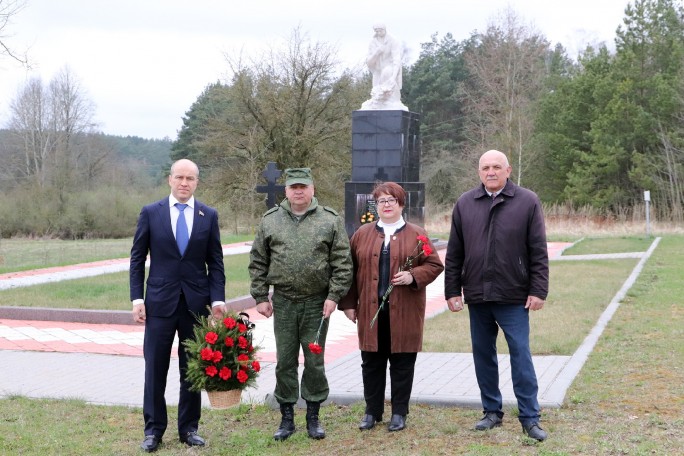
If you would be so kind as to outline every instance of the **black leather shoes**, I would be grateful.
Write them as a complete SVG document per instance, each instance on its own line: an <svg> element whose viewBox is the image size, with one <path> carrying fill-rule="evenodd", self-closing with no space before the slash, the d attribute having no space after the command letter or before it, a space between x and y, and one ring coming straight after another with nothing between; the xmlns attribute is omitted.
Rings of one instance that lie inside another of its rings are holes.
<svg viewBox="0 0 684 456"><path fill-rule="evenodd" d="M489 430L502 425L502 418L498 414L494 412L487 412L481 420L476 423L475 428L477 430Z"/></svg>
<svg viewBox="0 0 684 456"><path fill-rule="evenodd" d="M140 446L144 451L149 453L154 452L157 450L162 441L161 437L153 435L146 435L144 440Z"/></svg>
<svg viewBox="0 0 684 456"><path fill-rule="evenodd" d="M205 440L198 435L196 431L186 433L185 435L180 436L180 441L185 444L189 446L205 446Z"/></svg>
<svg viewBox="0 0 684 456"><path fill-rule="evenodd" d="M538 441L543 441L547 439L548 435L537 423L533 423L523 427L523 432L530 437Z"/></svg>
<svg viewBox="0 0 684 456"><path fill-rule="evenodd" d="M381 422L382 421L382 417L381 416L376 418L374 415L366 414L365 414L361 421L359 425L359 429L362 430L369 430L373 428L377 422Z"/></svg>
<svg viewBox="0 0 684 456"><path fill-rule="evenodd" d="M391 420L388 426L388 430L391 432L398 431L400 431L404 429L406 425L406 417L401 415L393 414L391 418Z"/></svg>

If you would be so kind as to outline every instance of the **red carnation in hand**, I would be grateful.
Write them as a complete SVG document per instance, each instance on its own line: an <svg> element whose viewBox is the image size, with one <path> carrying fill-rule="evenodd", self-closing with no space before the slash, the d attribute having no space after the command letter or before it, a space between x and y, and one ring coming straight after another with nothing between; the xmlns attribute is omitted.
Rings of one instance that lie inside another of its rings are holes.
<svg viewBox="0 0 684 456"><path fill-rule="evenodd" d="M424 235L418 235L416 238L418 242L412 251L407 257L403 265L400 266L399 271L407 271L411 272L415 261L423 254L427 257L433 253L433 249L429 245L429 239ZM395 286L391 282L385 292L378 307L378 308L370 322L370 328L373 328L381 310L383 310L390 294Z"/></svg>
<svg viewBox="0 0 684 456"><path fill-rule="evenodd" d="M200 350L201 359L205 361L211 361L213 358L213 351L212 349L207 347Z"/></svg>
<svg viewBox="0 0 684 456"><path fill-rule="evenodd" d="M205 372L207 376L213 377L218 373L218 369L213 365L209 365L211 366L206 367Z"/></svg>
<svg viewBox="0 0 684 456"><path fill-rule="evenodd" d="M219 377L224 380L228 380L232 375L232 371L226 367L223 367L219 372Z"/></svg>
<svg viewBox="0 0 684 456"><path fill-rule="evenodd" d="M242 362L249 361L249 356L245 354L239 354L237 358L238 362Z"/></svg>
<svg viewBox="0 0 684 456"><path fill-rule="evenodd" d="M253 361L251 365L252 369L256 372L259 372L260 370L260 364L257 360Z"/></svg>
<svg viewBox="0 0 684 456"><path fill-rule="evenodd" d="M235 327L237 323L236 322L233 318L229 317L228 317L224 319L223 322L226 328L231 329L232 329Z"/></svg>
<svg viewBox="0 0 684 456"><path fill-rule="evenodd" d="M218 339L218 334L214 332L208 332L205 337L205 341L210 344L215 344Z"/></svg>
<svg viewBox="0 0 684 456"><path fill-rule="evenodd" d="M217 363L222 360L223 356L223 355L219 350L215 350L217 351L214 351L212 357L212 361L215 363Z"/></svg>
<svg viewBox="0 0 684 456"><path fill-rule="evenodd" d="M311 353L316 354L321 354L322 352L322 348L320 344L319 346L319 341L323 325L324 325L326 319L325 316L323 316L320 323L316 334L315 341L310 343L309 344L308 346Z"/></svg>
<svg viewBox="0 0 684 456"><path fill-rule="evenodd" d="M225 345L229 347L233 347L234 345L234 339L229 336L225 338Z"/></svg>
<svg viewBox="0 0 684 456"><path fill-rule="evenodd" d="M240 383L244 383L248 380L249 376L248 375L245 371L241 370L240 370L237 375L237 378Z"/></svg>
<svg viewBox="0 0 684 456"><path fill-rule="evenodd" d="M247 331L247 326L245 324L239 323L238 326L238 331L241 333L243 333Z"/></svg>

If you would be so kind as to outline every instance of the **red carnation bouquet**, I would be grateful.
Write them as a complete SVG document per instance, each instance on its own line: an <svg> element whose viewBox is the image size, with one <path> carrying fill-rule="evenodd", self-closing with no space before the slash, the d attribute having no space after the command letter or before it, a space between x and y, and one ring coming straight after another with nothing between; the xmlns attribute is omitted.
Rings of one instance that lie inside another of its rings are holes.
<svg viewBox="0 0 684 456"><path fill-rule="evenodd" d="M399 272L412 269L414 261L419 257L424 254L426 257L432 254L432 248L430 247L428 237L421 235L417 235L417 244L410 255L406 259L403 265L399 268ZM387 300L394 287L391 281L382 298L381 302L375 314L370 323L370 328L372 328L376 322L380 312L384 307Z"/></svg>
<svg viewBox="0 0 684 456"><path fill-rule="evenodd" d="M198 322L194 329L194 337L183 342L188 355L188 365L185 378L190 382L192 391L225 391L245 388L254 384L261 367L259 361L255 359L258 348L253 345L252 332L254 328L254 323L250 322L248 314L228 311L219 320L211 316L198 318Z"/></svg>

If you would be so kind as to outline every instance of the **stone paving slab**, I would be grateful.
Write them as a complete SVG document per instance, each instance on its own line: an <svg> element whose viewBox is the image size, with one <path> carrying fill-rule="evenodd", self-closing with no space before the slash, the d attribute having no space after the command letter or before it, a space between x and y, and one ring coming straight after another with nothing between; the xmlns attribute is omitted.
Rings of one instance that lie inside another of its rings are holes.
<svg viewBox="0 0 684 456"><path fill-rule="evenodd" d="M79 399L96 404L142 407L144 361L141 357L84 353L35 352L1 350L0 363L13 368L0 370L0 397L19 395L34 398ZM471 353L419 353L411 402L443 406L480 407L479 391L475 378ZM363 400L360 352L357 351L328 365L326 369L331 391L328 403L349 404ZM564 398L549 395L549 386L571 357L535 356L533 360L539 377L540 390L539 399L542 407L558 407ZM255 388L248 388L243 393L243 402L274 404L272 398L275 382L275 363L264 362ZM516 404L512 389L508 356L502 355L500 359L501 387L505 405L512 406ZM173 358L169 371L166 395L168 405L177 405L179 379L177 358ZM386 394L389 400L390 390L388 382ZM209 404L204 392L204 406ZM30 371L30 376L21 374Z"/></svg>
<svg viewBox="0 0 684 456"><path fill-rule="evenodd" d="M418 353L411 402L442 406L460 406L481 408L480 392L475 377L471 353ZM330 400L336 403L345 404L363 400L363 386L360 370L361 360L359 352L337 361L327 368L327 373L330 379L331 395ZM559 407L563 399L554 393L549 387L570 358L569 356L532 356L538 378L540 389L538 397L541 407ZM510 359L508 355L499 355L499 364L500 384L505 406L517 406L510 376ZM390 398L390 391L389 381L386 388L386 398Z"/></svg>

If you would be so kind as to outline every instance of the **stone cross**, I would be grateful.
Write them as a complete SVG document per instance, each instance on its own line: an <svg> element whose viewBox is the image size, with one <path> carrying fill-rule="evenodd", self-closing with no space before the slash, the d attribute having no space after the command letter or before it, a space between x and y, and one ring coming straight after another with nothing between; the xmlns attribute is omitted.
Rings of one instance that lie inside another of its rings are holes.
<svg viewBox="0 0 684 456"><path fill-rule="evenodd" d="M278 193L282 194L285 190L285 186L276 184L277 180L281 175L283 171L277 170L275 162L268 162L265 170L261 175L267 180L267 185L257 185L256 190L259 193L267 193L266 203L268 210L276 206L275 198Z"/></svg>

